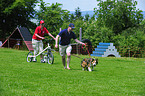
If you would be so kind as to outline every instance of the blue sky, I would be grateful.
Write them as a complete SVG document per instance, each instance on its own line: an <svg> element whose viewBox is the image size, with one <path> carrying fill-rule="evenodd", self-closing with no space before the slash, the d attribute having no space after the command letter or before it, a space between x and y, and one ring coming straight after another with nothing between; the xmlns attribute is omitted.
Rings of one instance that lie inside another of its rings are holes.
<svg viewBox="0 0 145 96"><path fill-rule="evenodd" d="M58 2L59 3L63 4L62 7L62 9L66 9L70 11L75 11L76 8L79 7L81 11L88 11L95 10L93 9L97 7L97 0L42 0L46 3L50 3L50 4ZM138 2L137 7L136 5L137 9L139 8L141 10L145 11L145 0L134 0Z"/></svg>

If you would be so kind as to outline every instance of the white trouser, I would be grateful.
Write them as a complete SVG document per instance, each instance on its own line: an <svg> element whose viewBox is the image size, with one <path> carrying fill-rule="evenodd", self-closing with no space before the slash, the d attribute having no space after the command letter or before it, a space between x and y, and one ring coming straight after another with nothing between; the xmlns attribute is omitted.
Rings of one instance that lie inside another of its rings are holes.
<svg viewBox="0 0 145 96"><path fill-rule="evenodd" d="M38 55L38 52L42 52L43 50L43 44L42 40L38 40L32 39L32 46L34 50L34 57L37 53Z"/></svg>

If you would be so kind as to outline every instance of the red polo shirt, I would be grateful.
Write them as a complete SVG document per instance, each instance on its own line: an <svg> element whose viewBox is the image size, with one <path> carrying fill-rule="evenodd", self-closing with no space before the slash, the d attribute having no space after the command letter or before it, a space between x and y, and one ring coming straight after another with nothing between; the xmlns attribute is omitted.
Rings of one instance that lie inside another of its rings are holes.
<svg viewBox="0 0 145 96"><path fill-rule="evenodd" d="M38 40L42 40L42 39L34 35L37 34L40 36L44 37L44 34L47 33L48 34L49 33L48 30L44 27L41 31L41 26L38 26L35 30L34 34L32 38Z"/></svg>

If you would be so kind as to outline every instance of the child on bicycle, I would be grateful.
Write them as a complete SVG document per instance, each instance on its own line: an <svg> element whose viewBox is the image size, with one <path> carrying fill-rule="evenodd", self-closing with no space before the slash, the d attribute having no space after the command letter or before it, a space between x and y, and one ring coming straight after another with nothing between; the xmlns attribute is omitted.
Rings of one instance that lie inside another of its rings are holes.
<svg viewBox="0 0 145 96"><path fill-rule="evenodd" d="M45 33L49 35L50 36L55 40L54 36L50 34L48 30L44 27L44 23L45 24L43 20L40 21L40 26L39 26L36 28L32 38L32 44L34 51L34 56L37 54L39 54L37 53L43 51L43 44L42 39L45 39L44 36ZM41 53L40 57L41 59L41 63L45 63L43 59L43 55ZM34 58L33 61L36 62L36 58Z"/></svg>

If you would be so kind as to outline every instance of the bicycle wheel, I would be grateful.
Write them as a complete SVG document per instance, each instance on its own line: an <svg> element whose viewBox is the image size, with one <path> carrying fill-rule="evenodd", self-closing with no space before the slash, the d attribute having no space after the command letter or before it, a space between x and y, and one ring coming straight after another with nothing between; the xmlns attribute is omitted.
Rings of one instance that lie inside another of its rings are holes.
<svg viewBox="0 0 145 96"><path fill-rule="evenodd" d="M32 62L33 58L32 55L33 57L33 53L31 52L29 52L27 56L27 62Z"/></svg>
<svg viewBox="0 0 145 96"><path fill-rule="evenodd" d="M51 53L47 55L48 57L48 64L53 64L54 61L54 57L52 53L50 52Z"/></svg>

